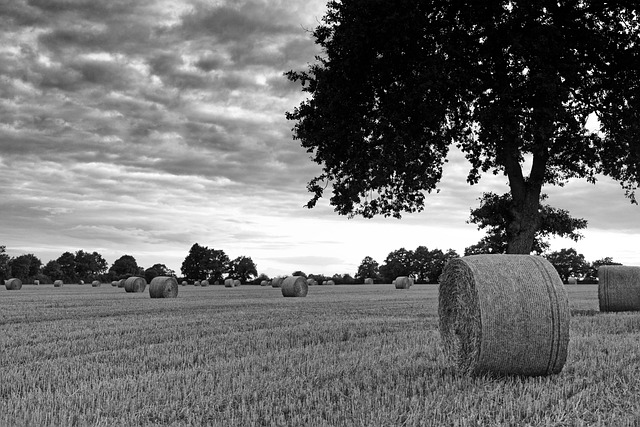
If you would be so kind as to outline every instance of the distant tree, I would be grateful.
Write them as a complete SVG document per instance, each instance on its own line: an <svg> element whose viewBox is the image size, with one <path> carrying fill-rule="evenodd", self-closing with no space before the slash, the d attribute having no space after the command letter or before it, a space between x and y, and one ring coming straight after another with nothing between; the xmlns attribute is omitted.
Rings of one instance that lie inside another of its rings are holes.
<svg viewBox="0 0 640 427"><path fill-rule="evenodd" d="M141 272L139 267L134 257L130 255L123 255L115 261L109 270L109 273L119 278L123 278L127 277L143 275L144 271Z"/></svg>
<svg viewBox="0 0 640 427"><path fill-rule="evenodd" d="M32 254L26 254L13 258L9 261L11 276L19 279L24 282L29 281L39 275L42 264L39 258Z"/></svg>
<svg viewBox="0 0 640 427"><path fill-rule="evenodd" d="M355 283L355 280L350 274L346 273L341 275L340 283L343 284L351 284Z"/></svg>
<svg viewBox="0 0 640 427"><path fill-rule="evenodd" d="M182 274L190 280L197 280L206 279L212 281L218 281L222 280L224 274L228 273L230 266L230 260L223 250L215 250L195 243L190 249L189 253L183 262L181 268Z"/></svg>
<svg viewBox="0 0 640 427"><path fill-rule="evenodd" d="M64 280L64 274L59 263L55 260L51 260L42 268L42 273L46 276L52 281L59 280Z"/></svg>
<svg viewBox="0 0 640 427"><path fill-rule="evenodd" d="M68 252L64 252L56 261L60 267L63 277L60 279L67 283L74 283L78 281L75 265L75 254Z"/></svg>
<svg viewBox="0 0 640 427"><path fill-rule="evenodd" d="M408 276L412 274L413 270L412 261L413 263L413 252L404 248L400 248L400 249L390 252L386 258L383 264L379 267L379 271L386 281L390 282L400 276Z"/></svg>
<svg viewBox="0 0 640 427"><path fill-rule="evenodd" d="M365 256L361 262L355 275L355 278L362 280L369 278L375 279L379 277L380 274L378 262L369 256Z"/></svg>
<svg viewBox="0 0 640 427"><path fill-rule="evenodd" d="M292 276L301 276L305 278L309 277L303 272L299 270L292 272Z"/></svg>
<svg viewBox="0 0 640 427"><path fill-rule="evenodd" d="M487 235L480 242L465 249L465 255L470 255L484 253L507 253L508 243L512 238L509 234L509 224L514 221L513 201L511 194L505 194L501 196L489 192L482 195L479 207L471 210L469 222L477 225L478 229L486 229ZM547 250L549 246L547 238L551 236L565 237L576 241L584 237L577 231L587 228L587 223L585 219L571 217L568 211L552 207L546 204L539 203L538 209L540 220L539 226L534 236L532 251L537 254L541 254ZM544 194L540 194L540 201L546 200L548 196Z"/></svg>
<svg viewBox="0 0 640 427"><path fill-rule="evenodd" d="M169 268L164 264L156 263L150 268L152 268L158 272L158 275L163 276L170 276L175 277L175 271Z"/></svg>
<svg viewBox="0 0 640 427"><path fill-rule="evenodd" d="M313 207L328 187L332 192L330 203L340 215L392 215L423 210L426 193L439 189L443 165L452 146L459 147L471 164L467 182L476 184L484 173L503 174L508 180L513 201L506 236L508 253L530 253L542 218L538 209L543 185L562 185L573 177L595 182L600 172L621 183L631 201L640 180L640 99L638 95L640 60L640 9L635 1L514 1L330 0L326 14L312 34L322 51L305 71L291 71L286 74L290 80L300 82L305 96L299 107L286 114L294 122L294 136L323 170L307 184L312 197L307 206ZM591 132L585 125L591 114L598 116L601 132ZM532 157L531 170L523 170L525 155Z"/></svg>
<svg viewBox="0 0 640 427"><path fill-rule="evenodd" d="M100 275L107 271L108 264L101 254L95 252L89 253L79 249L75 254L75 272L78 279L89 281L96 279Z"/></svg>
<svg viewBox="0 0 640 427"><path fill-rule="evenodd" d="M430 250L424 246L420 246L413 251L412 272L416 276L416 280L421 283L437 283L446 263L451 259L459 256L454 249L448 249L446 253L439 249Z"/></svg>
<svg viewBox="0 0 640 427"><path fill-rule="evenodd" d="M241 256L236 258L229 263L229 268L230 274L237 278L243 283L247 282L258 275L257 267L250 257Z"/></svg>
<svg viewBox="0 0 640 427"><path fill-rule="evenodd" d="M595 261L590 265L597 270L600 266L605 265L621 265L623 264L614 261L612 257L605 257L603 258Z"/></svg>
<svg viewBox="0 0 640 427"><path fill-rule="evenodd" d="M151 267L147 268L144 272L144 277L148 284L149 283L156 277L160 275L160 273L155 268Z"/></svg>
<svg viewBox="0 0 640 427"><path fill-rule="evenodd" d="M578 254L576 250L572 248L564 249L550 253L546 256L547 260L554 266L563 282L566 282L571 275L578 276L582 276L588 273L589 269L589 265L582 254Z"/></svg>
<svg viewBox="0 0 640 427"><path fill-rule="evenodd" d="M10 267L9 263L11 258L6 252L6 246L0 244L0 281L5 280L10 278ZM0 282L1 285L4 282Z"/></svg>

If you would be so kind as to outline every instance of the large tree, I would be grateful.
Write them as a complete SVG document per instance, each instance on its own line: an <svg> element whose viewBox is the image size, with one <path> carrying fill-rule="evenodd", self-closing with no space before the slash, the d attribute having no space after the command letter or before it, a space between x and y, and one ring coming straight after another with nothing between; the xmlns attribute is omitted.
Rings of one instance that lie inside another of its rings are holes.
<svg viewBox="0 0 640 427"><path fill-rule="evenodd" d="M594 183L599 172L614 178L625 188L631 201L640 178L640 5L635 1L602 2L593 0L533 1L352 0L329 2L327 13L313 35L322 52L306 71L289 71L287 77L302 84L302 90L310 96L286 116L295 122L293 135L322 167L322 172L307 184L313 196L306 206L313 207L328 187L333 194L329 201L340 214L371 216L380 214L386 216L423 210L426 192L436 191L451 144L461 148L471 165L467 181L476 184L484 172L506 175L511 195L507 253L529 253L542 220L538 210L542 185L561 185L574 176ZM599 133L586 128L587 119L595 115L600 121ZM523 171L524 159L530 159L531 170Z"/></svg>
<svg viewBox="0 0 640 427"><path fill-rule="evenodd" d="M187 278L193 280L200 280L205 279L213 281L221 281L224 273L228 272L230 267L230 260L223 250L217 250L194 243L190 249L189 253L182 263L181 268L182 274Z"/></svg>
<svg viewBox="0 0 640 427"><path fill-rule="evenodd" d="M507 243L510 239L509 234L509 224L513 219L510 207L512 203L511 195L507 193L501 196L490 192L483 194L479 207L471 210L469 222L477 225L479 229L485 229L487 234L480 242L465 249L465 255L485 253L507 253ZM540 203L538 209L540 220L539 226L534 236L532 251L540 255L549 248L548 237L553 236L564 237L576 241L583 237L579 231L587 227L586 219L572 217L567 210L552 207L547 204ZM541 202L548 197L544 194L540 195Z"/></svg>
<svg viewBox="0 0 640 427"><path fill-rule="evenodd" d="M390 282L400 276L409 276L414 272L413 267L413 259L414 255L413 251L400 248L389 253L386 258L383 264L379 267L379 271L383 278L388 282Z"/></svg>
<svg viewBox="0 0 640 427"><path fill-rule="evenodd" d="M380 276L379 269L379 263L369 256L365 256L365 258L361 262L355 275L355 278L363 280L369 278L376 279Z"/></svg>
<svg viewBox="0 0 640 427"><path fill-rule="evenodd" d="M583 276L589 272L589 265L582 254L578 254L576 250L572 248L567 249L562 249L551 253L546 256L548 260L556 269L559 275L564 282L567 282L569 277L572 275L577 276Z"/></svg>
<svg viewBox="0 0 640 427"><path fill-rule="evenodd" d="M257 269L256 265L250 257L243 256L239 256L233 260L229 264L229 274L239 279L243 283L245 283L258 275ZM302 274L292 274L295 275L302 275L306 277L303 272L296 272ZM219 271L222 273L222 270Z"/></svg>
<svg viewBox="0 0 640 427"><path fill-rule="evenodd" d="M144 273L138 265L134 257L130 255L123 255L115 261L110 268L109 272L111 275L121 279L133 276L142 276Z"/></svg>

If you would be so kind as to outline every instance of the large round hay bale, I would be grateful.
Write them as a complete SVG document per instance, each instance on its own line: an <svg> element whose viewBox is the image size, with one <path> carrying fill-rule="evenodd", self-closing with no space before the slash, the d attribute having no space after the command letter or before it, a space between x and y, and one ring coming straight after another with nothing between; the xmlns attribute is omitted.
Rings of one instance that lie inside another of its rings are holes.
<svg viewBox="0 0 640 427"><path fill-rule="evenodd" d="M236 287L240 286L241 285L241 281L237 279L236 278L233 282L233 286Z"/></svg>
<svg viewBox="0 0 640 427"><path fill-rule="evenodd" d="M101 286L101 282L100 281L94 280L91 285L93 286L91 287L99 287Z"/></svg>
<svg viewBox="0 0 640 427"><path fill-rule="evenodd" d="M274 288L280 288L284 278L278 277L271 279L271 286Z"/></svg>
<svg viewBox="0 0 640 427"><path fill-rule="evenodd" d="M567 293L555 268L544 258L527 255L497 255L476 255L453 259L444 268L439 289L439 329L446 353L462 372L474 375L483 373L525 375L545 375L559 373L563 368L567 355L570 315Z"/></svg>
<svg viewBox="0 0 640 427"><path fill-rule="evenodd" d="M225 278L224 285L226 287L233 287L233 279L227 278L226 280Z"/></svg>
<svg viewBox="0 0 640 427"><path fill-rule="evenodd" d="M118 281L118 288L124 288L124 287L126 280L127 279L122 279Z"/></svg>
<svg viewBox="0 0 640 427"><path fill-rule="evenodd" d="M124 288L127 293L137 293L144 292L147 284L146 280L142 277L134 276L127 278L124 284Z"/></svg>
<svg viewBox="0 0 640 427"><path fill-rule="evenodd" d="M364 284L374 284L374 279L372 278L367 278L364 280Z"/></svg>
<svg viewBox="0 0 640 427"><path fill-rule="evenodd" d="M172 277L164 276L158 276L154 277L149 285L149 294L151 298L176 298L178 294L178 284L176 279Z"/></svg>
<svg viewBox="0 0 640 427"><path fill-rule="evenodd" d="M260 286L266 286L268 285L268 281L267 280L263 280L260 282Z"/></svg>
<svg viewBox="0 0 640 427"><path fill-rule="evenodd" d="M209 281L207 280L203 280L202 282L201 280L200 286L205 287L209 286Z"/></svg>
<svg viewBox="0 0 640 427"><path fill-rule="evenodd" d="M405 276L401 276L397 277L395 281L394 280L395 289L408 289L412 286L412 281L409 277Z"/></svg>
<svg viewBox="0 0 640 427"><path fill-rule="evenodd" d="M640 311L640 267L634 266L608 265L603 265L598 268L598 294L600 311L607 312L632 311Z"/></svg>
<svg viewBox="0 0 640 427"><path fill-rule="evenodd" d="M305 278L301 276L289 276L283 280L281 284L281 289L283 297L306 297L308 292L308 284Z"/></svg>
<svg viewBox="0 0 640 427"><path fill-rule="evenodd" d="M16 278L10 278L5 282L5 286L6 290L20 290L22 286L22 282L20 279Z"/></svg>
<svg viewBox="0 0 640 427"><path fill-rule="evenodd" d="M54 287L62 287L63 285L63 281L61 280L55 280L54 283Z"/></svg>

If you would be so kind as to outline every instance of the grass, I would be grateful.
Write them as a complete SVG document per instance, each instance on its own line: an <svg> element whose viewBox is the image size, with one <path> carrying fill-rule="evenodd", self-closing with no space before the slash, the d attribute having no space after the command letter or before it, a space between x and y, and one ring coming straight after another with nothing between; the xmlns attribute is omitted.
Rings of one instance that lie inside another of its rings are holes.
<svg viewBox="0 0 640 427"><path fill-rule="evenodd" d="M20 292L0 290L0 426L119 426L123 425L230 426L358 426L405 425L409 426L586 425L637 425L640 421L639 384L640 364L640 313L598 313L597 285L568 285L572 315L569 357L562 374L546 377L471 378L458 375L443 356L437 326L437 286L417 285L408 290L397 290L391 285L313 287L306 298L283 298L279 288L248 286L230 289L220 286L180 287L177 299L150 299L147 292L133 295L111 286L97 288L70 285L60 288L24 285Z"/></svg>

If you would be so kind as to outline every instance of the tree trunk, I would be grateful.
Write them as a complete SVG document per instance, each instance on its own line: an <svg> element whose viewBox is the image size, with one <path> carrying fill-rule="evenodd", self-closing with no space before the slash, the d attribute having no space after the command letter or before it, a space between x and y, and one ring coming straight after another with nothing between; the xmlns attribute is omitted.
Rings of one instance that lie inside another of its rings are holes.
<svg viewBox="0 0 640 427"><path fill-rule="evenodd" d="M538 210L539 202L539 198L534 198L532 194L528 194L527 200L523 203L514 202L512 209L513 219L508 225L507 230L507 253L514 254L530 254L532 250L536 233L539 228L540 220L540 216Z"/></svg>

